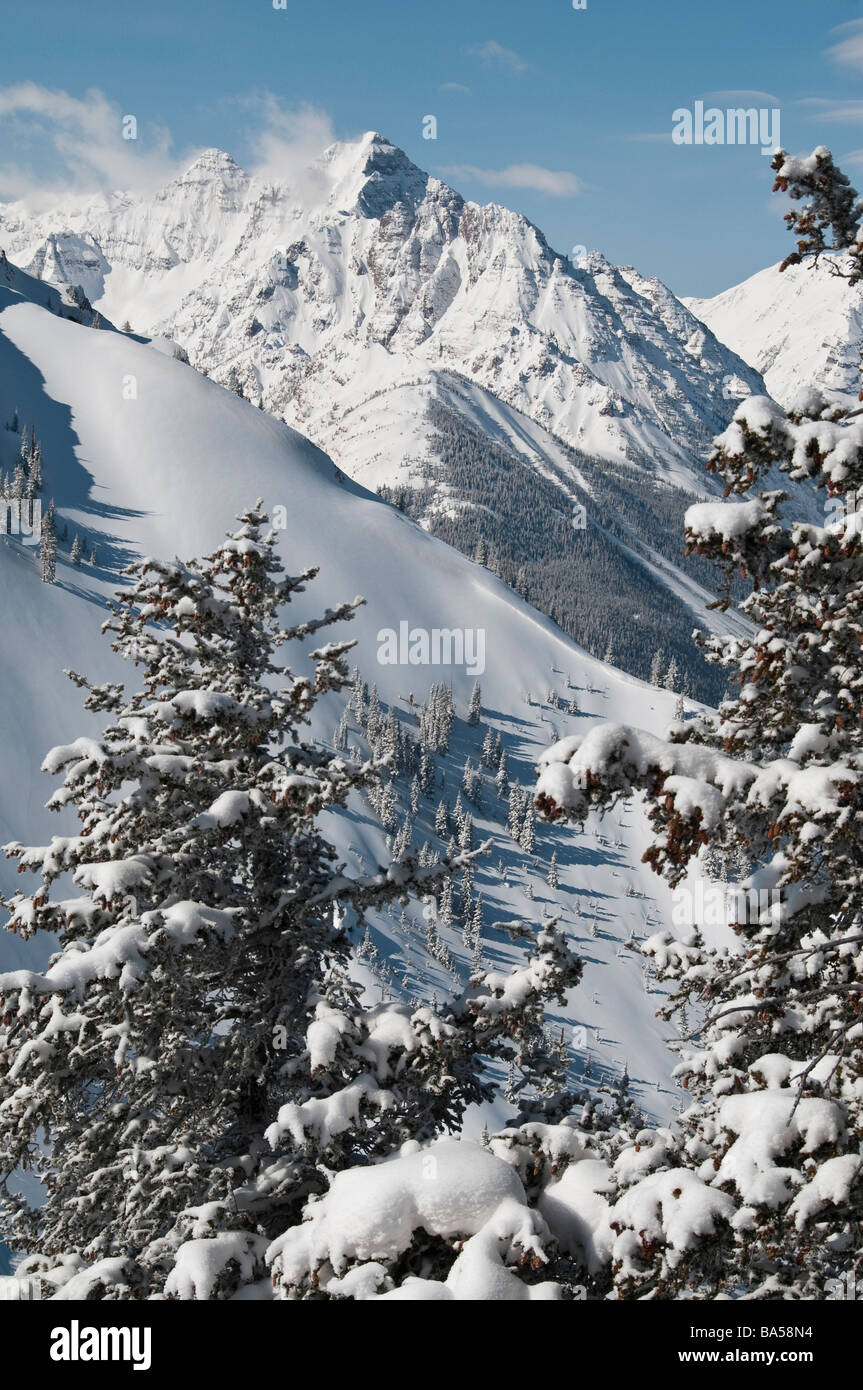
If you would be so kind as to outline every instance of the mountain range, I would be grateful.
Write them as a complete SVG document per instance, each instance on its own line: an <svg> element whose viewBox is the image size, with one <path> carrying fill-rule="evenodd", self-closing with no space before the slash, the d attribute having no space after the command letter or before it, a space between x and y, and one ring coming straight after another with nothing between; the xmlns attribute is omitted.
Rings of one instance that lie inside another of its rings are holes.
<svg viewBox="0 0 863 1390"><path fill-rule="evenodd" d="M479 540L487 563L585 646L645 678L657 651L675 659L699 695L715 698L722 685L688 640L692 626L728 626L708 611L710 577L703 565L682 556L682 513L688 502L716 490L702 468L713 436L725 426L739 398L765 390L760 376L724 345L661 283L591 253L575 264L553 250L535 225L503 206L474 204L422 170L379 133L333 146L288 185L250 178L224 151L208 150L154 196L123 193L63 201L34 215L23 203L0 208L0 245L29 274L60 286L77 285L98 313L185 353L195 368L308 435L351 477L393 499L424 526L472 556Z"/></svg>

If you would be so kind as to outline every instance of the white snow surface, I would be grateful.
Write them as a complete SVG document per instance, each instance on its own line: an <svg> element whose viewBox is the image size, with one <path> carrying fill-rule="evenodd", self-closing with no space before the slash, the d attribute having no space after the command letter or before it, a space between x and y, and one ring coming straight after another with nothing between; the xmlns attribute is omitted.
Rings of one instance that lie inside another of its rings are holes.
<svg viewBox="0 0 863 1390"><path fill-rule="evenodd" d="M526 1254L543 1263L543 1243L550 1235L542 1216L528 1207L524 1190L515 1169L480 1145L466 1141L441 1140L424 1148L408 1143L399 1156L379 1164L337 1173L324 1197L308 1203L304 1222L275 1239L266 1255L279 1277L293 1281L323 1268L322 1284L329 1293L358 1298L383 1298L403 1300L516 1301L559 1299L560 1287L549 1281L527 1286L506 1264ZM445 1281L409 1277L400 1285L379 1294L386 1275L382 1261L393 1261L409 1246L418 1227L430 1235L467 1238ZM363 1262L346 1272L349 1262Z"/></svg>
<svg viewBox="0 0 863 1390"><path fill-rule="evenodd" d="M799 393L814 386L830 397L855 403L859 387L859 351L863 330L863 283L852 288L831 270L836 258L825 256L817 267L810 263L791 266L781 273L778 264L762 270L741 283L709 299L684 298L683 303L715 334L718 339L762 375L769 394L787 408Z"/></svg>
<svg viewBox="0 0 863 1390"><path fill-rule="evenodd" d="M429 1234L450 1237L476 1234L505 1200L514 1201L528 1210L524 1190L514 1169L476 1143L445 1139L424 1149L409 1152L387 1162L337 1173L324 1197L308 1206L309 1220L279 1236L269 1250L270 1259L278 1255L284 1270L326 1257L338 1272L348 1260L395 1259L410 1243L413 1231L420 1226Z"/></svg>
<svg viewBox="0 0 863 1390"><path fill-rule="evenodd" d="M321 574L292 605L291 618L310 617L360 592L368 602L337 635L358 639L357 661L367 680L415 726L408 694L420 701L434 681L449 680L463 718L474 679L464 668L378 665L377 632L406 620L412 627L484 629L487 667L481 677L485 723L505 739L512 777L530 786L536 760L549 741L606 720L647 724L660 734L673 717L674 698L593 659L490 574L441 543L338 471L330 458L296 432L160 351L106 326L98 330L63 319L44 308L45 285L20 273L0 282L0 466L11 468L21 436L2 427L17 409L21 424L33 424L43 445L46 495L55 497L60 524L98 544L99 564L73 567L61 545L55 586L41 584L35 550L10 537L0 540L0 587L4 596L4 656L16 679L6 682L2 714L4 776L0 785L0 843L40 844L75 833L76 822L44 807L57 782L38 770L52 748L46 767L92 756L101 720L82 711L81 692L60 674L71 668L96 681L136 679L99 634L107 600L120 585L120 567L140 557L209 554L239 510L261 495L269 507L284 506L287 519L278 541L289 571L320 564ZM650 838L639 808L627 806L603 820L591 817L585 835L539 827L545 861L559 848L561 888L552 891L527 859L502 882L480 884L497 920L559 911L586 964L585 980L551 1021L570 1030L581 1063L590 1054L594 1084L619 1076L628 1062L634 1092L649 1112L667 1116L677 1094L653 988L645 985L639 960L621 949L628 936L645 937L671 909L668 889L639 862ZM363 805L326 820L350 873L373 871L387 856L382 833ZM374 923L377 945L387 955L407 950L420 993L447 988L414 939L405 943L394 920L384 916ZM0 969L44 969L46 952L6 934L0 942ZM142 928L124 961L87 961L87 968L126 970L132 982L147 934ZM521 956L520 949L504 939L490 944L486 962L506 975ZM512 841L480 811L475 816L477 842L489 834L496 840L492 857L512 855ZM542 706L549 685L565 697L568 679L579 700L577 717ZM331 695L321 702L316 732L329 740L342 704ZM31 886L0 859L0 885L6 894ZM209 813L222 824L241 811L235 800L222 800ZM588 936L586 920L595 902L598 931ZM466 961L460 938L452 937L449 950ZM110 875L145 871L117 864ZM295 669L304 667L301 652L291 652ZM74 896L61 878L59 896Z"/></svg>

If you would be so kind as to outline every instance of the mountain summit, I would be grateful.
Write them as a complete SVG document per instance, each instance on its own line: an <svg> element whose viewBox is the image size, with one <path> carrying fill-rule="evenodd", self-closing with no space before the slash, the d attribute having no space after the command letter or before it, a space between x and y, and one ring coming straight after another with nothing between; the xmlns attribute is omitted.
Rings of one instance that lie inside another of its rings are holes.
<svg viewBox="0 0 863 1390"><path fill-rule="evenodd" d="M788 407L799 391L817 383L822 391L846 401L856 401L859 386L860 343L863 339L863 284L851 287L833 270L835 258L826 254L819 264L790 265L783 273L776 264L710 299L688 299L685 303L721 340L763 374L768 391L778 401Z"/></svg>
<svg viewBox="0 0 863 1390"><path fill-rule="evenodd" d="M0 211L0 234L8 252L24 269L77 274L90 301L117 321L183 342L193 362L308 432L339 455L338 425L361 399L444 369L461 374L581 451L685 477L729 414L734 396L761 389L760 379L714 338L665 287L593 255L579 268L554 250L526 218L498 205L467 202L449 186L419 169L402 150L375 131L358 140L331 145L302 178L271 184L245 174L228 153L210 148L154 197L114 195L28 217L16 203ZM392 481L400 462L383 443L378 477Z"/></svg>
<svg viewBox="0 0 863 1390"><path fill-rule="evenodd" d="M683 560L681 536L685 500L716 490L703 468L712 437L725 427L740 397L764 391L760 377L719 341L662 283L591 252L578 266L554 250L532 222L505 206L469 202L376 131L337 145L278 181L247 175L226 152L210 148L155 196L121 194L64 204L35 217L15 203L0 209L0 244L31 273L78 284L96 309L137 332L181 345L195 367L309 436L348 474L374 490L381 489L425 526L470 555L489 558L496 571L598 657L615 650L630 670L646 679L657 651L689 668L703 697L714 697L716 678L688 642L695 622L711 628L727 620L708 613L703 572Z"/></svg>

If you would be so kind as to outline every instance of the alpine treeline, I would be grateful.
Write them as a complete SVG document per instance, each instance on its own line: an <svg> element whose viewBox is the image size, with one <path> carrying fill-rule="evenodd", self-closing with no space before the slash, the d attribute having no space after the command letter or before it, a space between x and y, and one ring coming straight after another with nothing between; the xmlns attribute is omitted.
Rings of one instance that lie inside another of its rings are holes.
<svg viewBox="0 0 863 1390"><path fill-rule="evenodd" d="M650 566L653 553L664 555L703 584L710 578L707 566L683 556L682 521L688 496L660 480L564 449L590 485L590 495L574 482L571 474L546 479L503 444L494 442L439 400L431 400L428 410L430 446L438 461L427 467L428 479L415 487L379 488L380 495L428 527L433 534L489 568L594 655L647 680L657 651L675 660L693 695L714 703L725 690L724 676L705 662L690 638L694 623L690 610L657 580Z"/></svg>

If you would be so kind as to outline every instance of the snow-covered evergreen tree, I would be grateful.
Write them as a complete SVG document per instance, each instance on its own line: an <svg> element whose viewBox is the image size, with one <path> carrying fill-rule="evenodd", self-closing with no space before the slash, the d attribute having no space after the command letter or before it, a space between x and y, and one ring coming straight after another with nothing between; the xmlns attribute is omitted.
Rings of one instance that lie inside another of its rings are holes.
<svg viewBox="0 0 863 1390"><path fill-rule="evenodd" d="M55 583L56 573L57 542L54 504L53 498L44 516L41 520L40 553L41 576L44 583L51 584Z"/></svg>
<svg viewBox="0 0 863 1390"><path fill-rule="evenodd" d="M349 740L349 705L346 704L342 712L339 722L334 733L334 747L341 752L347 751Z"/></svg>
<svg viewBox="0 0 863 1390"><path fill-rule="evenodd" d="M498 796L503 800L508 794L509 783L507 759L505 750L502 750L498 767L495 779L495 784Z"/></svg>
<svg viewBox="0 0 863 1390"><path fill-rule="evenodd" d="M480 923L479 931L475 932L473 939L473 946L471 958L471 978L480 975L483 970L483 945L482 924Z"/></svg>
<svg viewBox="0 0 863 1390"><path fill-rule="evenodd" d="M455 716L451 690L444 683L432 685L427 702L420 709L420 742L422 746L443 752L447 752Z"/></svg>
<svg viewBox="0 0 863 1390"><path fill-rule="evenodd" d="M465 762L462 774L461 789L467 800L472 802L474 798L474 770L469 756Z"/></svg>
<svg viewBox="0 0 863 1390"><path fill-rule="evenodd" d="M400 828L394 840L392 852L395 862L402 862L407 855L412 841L412 825L409 816L405 815Z"/></svg>
<svg viewBox="0 0 863 1390"><path fill-rule="evenodd" d="M42 443L33 437L29 456L26 492L27 497L34 497L41 491L43 483L42 462Z"/></svg>
<svg viewBox="0 0 863 1390"><path fill-rule="evenodd" d="M278 612L316 573L285 577L260 506L242 515L240 527L203 563L142 561L106 625L116 649L144 670L137 693L75 677L90 711L108 716L105 732L52 750L44 767L66 779L49 804L78 810L79 830L42 847L6 846L23 869L41 876L35 892L8 900L9 929L27 937L50 930L60 946L47 971L0 975L0 1167L5 1185L19 1166L42 1174L47 1188L42 1203L4 1189L4 1238L42 1263L61 1263L70 1273L88 1261L95 1296L226 1296L264 1275L263 1254L272 1235L290 1223L308 1193L327 1185L318 1164L337 1170L457 1124L465 1105L485 1094L479 1053L507 1029L472 1000L438 1021L433 1011L386 1005L398 1024L364 1010L347 978L344 917L434 887L454 866L385 868L369 878L351 879L316 826L316 817L368 783L375 773L302 738L317 697L345 688L347 643L328 643L313 654L311 674L295 674L275 660L283 646L352 616L356 602L285 629ZM51 888L65 872L74 877L80 896L56 901Z"/></svg>
<svg viewBox="0 0 863 1390"><path fill-rule="evenodd" d="M563 1272L548 1224L538 1207L539 1186L528 1181L542 1137L555 1146L556 1170L572 1155L586 1153L581 1132L533 1123L480 1143L442 1139L423 1147L410 1143L388 1162L336 1174L325 1196L307 1205L304 1221L277 1236L267 1252L279 1298L377 1298L517 1300L560 1298L564 1291ZM561 1000L580 974L554 926L540 933L528 961L509 975L484 974L476 947L477 967L469 985L443 1019L440 1047L458 1058L456 1042L464 1033L458 1022L468 1010L478 1045L501 1060L508 1074L507 1099L541 1094L547 1078L547 1059L535 1045L545 1028L544 1003L549 997ZM497 1041L502 1018L507 1020L507 1042Z"/></svg>
<svg viewBox="0 0 863 1390"><path fill-rule="evenodd" d="M441 925L448 928L452 927L454 918L453 887L452 878L446 878L441 886L438 916Z"/></svg>
<svg viewBox="0 0 863 1390"><path fill-rule="evenodd" d="M811 390L803 392L788 415L768 398L746 398L707 464L723 480L727 501L696 504L686 512L687 547L717 562L726 573L719 600L728 607L734 574L746 575L754 587L742 604L752 635L700 638L707 655L737 677L739 691L722 702L717 718L692 719L663 741L633 729L591 731L574 750L547 753L536 800L544 815L582 820L590 805L606 805L636 789L646 797L654 834L644 858L676 885L705 847L743 871L733 918L737 949L714 943L697 925L683 936L663 928L644 945L660 979L675 981L676 994L661 1012L681 1029L679 1075L693 1103L680 1116L681 1135L666 1143L651 1172L617 1200L614 1258L620 1287L653 1297L716 1296L819 1299L854 1264L863 1216L863 1021L863 857L859 829L863 816L863 538L863 425L859 415ZM820 253L831 228L839 275L859 279L862 205L825 150L802 160L776 154L777 186L805 202L789 223L802 236L789 265ZM824 526L795 520L791 486L824 488L835 513ZM678 1197L703 1218L672 1234L669 1197ZM790 491L777 490L771 470L786 475Z"/></svg>
<svg viewBox="0 0 863 1390"><path fill-rule="evenodd" d="M361 675L359 668L355 666L352 673L351 702L359 726L364 728L366 713L366 700L367 696L366 687Z"/></svg>
<svg viewBox="0 0 863 1390"><path fill-rule="evenodd" d="M784 149L777 152L770 167L776 171L774 191L782 192L803 205L791 209L784 217L788 229L798 237L796 250L784 258L780 270L810 259L815 265L824 252L844 253L831 262L831 271L847 279L851 287L863 277L863 238L860 233L863 204L848 178L834 163L830 150L821 145L808 156L800 158L790 157Z"/></svg>
<svg viewBox="0 0 863 1390"><path fill-rule="evenodd" d="M396 795L393 781L389 780L383 786L375 807L384 829L391 833L395 832L398 824L396 810Z"/></svg>
<svg viewBox="0 0 863 1390"><path fill-rule="evenodd" d="M489 768L494 767L494 750L495 746L493 730L488 727L483 743L481 751L481 761L483 766Z"/></svg>
<svg viewBox="0 0 863 1390"><path fill-rule="evenodd" d="M478 681L474 683L471 694L468 709L467 723L473 727L479 723L482 711L482 701L481 688Z"/></svg>
<svg viewBox="0 0 863 1390"><path fill-rule="evenodd" d="M556 889L559 884L559 878L557 852L554 850L550 863L547 878L547 883L552 889Z"/></svg>
<svg viewBox="0 0 863 1390"><path fill-rule="evenodd" d="M528 854L533 854L535 849L535 816L532 802L528 802L520 830L519 843L522 849Z"/></svg>
<svg viewBox="0 0 863 1390"><path fill-rule="evenodd" d="M458 915L463 927L468 927L472 915L474 902L473 893L474 882L472 869L470 865L462 873L459 886L459 894Z"/></svg>
<svg viewBox="0 0 863 1390"><path fill-rule="evenodd" d="M76 677L89 712L105 716L105 731L51 751L45 770L66 776L50 805L78 811L79 828L43 846L8 845L7 852L41 880L35 891L8 899L9 929L28 937L51 931L60 946L47 969L0 975L0 1174L4 1189L3 1237L57 1284L83 1271L89 1298L226 1298L270 1279L289 1296L352 1293L325 1287L335 1251L316 1253L298 1273L287 1252L308 1251L309 1222L297 1223L306 1198L319 1193L322 1217L350 1169L365 1192L386 1155L397 1169L406 1139L434 1154L447 1130L458 1130L466 1105L494 1097L486 1059L532 1066L528 1044L549 997L563 998L581 972L560 935L543 930L510 976L478 970L469 986L443 1006L393 1003L393 965L377 957L383 1002L367 1010L347 977L347 919L430 890L452 895L452 870L471 871L468 855L425 869L409 861L352 879L317 827L319 813L344 806L351 790L367 791L378 772L303 737L318 697L347 688L346 643L327 642L298 675L276 659L284 647L352 616L357 601L286 629L279 614L316 572L285 578L259 504L210 558L186 565L148 560L135 566L106 626L115 648L142 672L137 692ZM45 1200L31 1202L10 1179L21 1167L43 1176ZM549 1232L520 1199L540 1251ZM68 872L79 895L57 898L57 881ZM374 965L377 949L367 933L360 951ZM451 971L450 955L441 939L437 958ZM457 1256L443 1247L443 1278ZM463 1200L475 1211L470 1183Z"/></svg>
<svg viewBox="0 0 863 1390"><path fill-rule="evenodd" d="M420 787L424 795L431 796L434 786L434 759L428 746L422 745L420 749L418 775Z"/></svg>
<svg viewBox="0 0 863 1390"><path fill-rule="evenodd" d="M518 782L511 784L509 795L509 805L507 823L507 831L514 839L518 840L522 826L524 811L524 794Z"/></svg>
<svg viewBox="0 0 863 1390"><path fill-rule="evenodd" d="M475 943L482 935L484 915L484 904L482 894L478 894L474 904L470 925L470 939L471 943Z"/></svg>
<svg viewBox="0 0 863 1390"><path fill-rule="evenodd" d="M376 684L373 684L370 692L365 725L365 730L369 740L373 741L378 733L382 719L382 713Z"/></svg>

